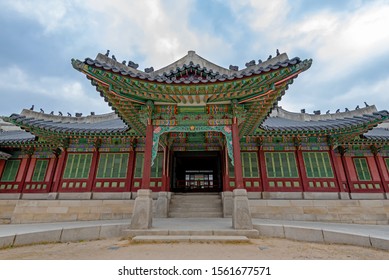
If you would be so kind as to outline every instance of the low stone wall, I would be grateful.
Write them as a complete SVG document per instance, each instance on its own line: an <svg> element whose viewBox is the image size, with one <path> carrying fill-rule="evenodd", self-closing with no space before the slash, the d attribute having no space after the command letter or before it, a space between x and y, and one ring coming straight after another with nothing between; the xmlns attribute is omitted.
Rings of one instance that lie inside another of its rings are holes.
<svg viewBox="0 0 389 280"><path fill-rule="evenodd" d="M15 200L4 200L0 202L0 223L23 223L46 222L74 221L97 220L127 219L131 218L134 204L134 200Z"/></svg>
<svg viewBox="0 0 389 280"><path fill-rule="evenodd" d="M331 222L353 223L362 224L389 224L389 200L249 200L251 213L253 218L284 220L312 221Z"/></svg>

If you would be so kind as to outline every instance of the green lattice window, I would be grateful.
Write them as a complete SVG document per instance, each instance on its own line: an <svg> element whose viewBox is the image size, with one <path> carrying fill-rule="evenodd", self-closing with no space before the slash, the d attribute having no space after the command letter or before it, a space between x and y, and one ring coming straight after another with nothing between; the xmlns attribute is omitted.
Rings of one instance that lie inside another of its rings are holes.
<svg viewBox="0 0 389 280"><path fill-rule="evenodd" d="M128 160L128 153L101 153L100 155L97 174L96 178L126 178L127 174Z"/></svg>
<svg viewBox="0 0 389 280"><path fill-rule="evenodd" d="M294 152L266 152L265 155L267 175L270 178L298 178L298 174L295 156Z"/></svg>
<svg viewBox="0 0 389 280"><path fill-rule="evenodd" d="M20 160L7 160L3 172L1 179L1 181L6 182L11 182L15 181L20 164Z"/></svg>
<svg viewBox="0 0 389 280"><path fill-rule="evenodd" d="M334 176L329 155L327 152L303 152L303 156L306 173L308 178L333 178Z"/></svg>
<svg viewBox="0 0 389 280"><path fill-rule="evenodd" d="M158 153L154 161L154 164L151 168L151 178L160 178L162 177L163 167L163 153Z"/></svg>
<svg viewBox="0 0 389 280"><path fill-rule="evenodd" d="M91 166L92 156L91 152L86 154L68 154L68 156L64 173L63 178L66 179L87 179L89 176L90 168Z"/></svg>
<svg viewBox="0 0 389 280"><path fill-rule="evenodd" d="M358 179L361 181L369 181L371 180L371 176L366 158L355 158L353 159L355 168L357 173Z"/></svg>
<svg viewBox="0 0 389 280"><path fill-rule="evenodd" d="M32 178L33 183L34 182L39 182L44 181L48 165L48 160L40 159L39 158L36 162Z"/></svg>
<svg viewBox="0 0 389 280"><path fill-rule="evenodd" d="M243 176L245 178L258 178L259 176L258 160L257 153L253 152L245 152L241 153L242 166Z"/></svg>
<svg viewBox="0 0 389 280"><path fill-rule="evenodd" d="M144 156L144 154L142 153L137 153L136 155L135 170L134 174L134 178L142 178L143 174Z"/></svg>

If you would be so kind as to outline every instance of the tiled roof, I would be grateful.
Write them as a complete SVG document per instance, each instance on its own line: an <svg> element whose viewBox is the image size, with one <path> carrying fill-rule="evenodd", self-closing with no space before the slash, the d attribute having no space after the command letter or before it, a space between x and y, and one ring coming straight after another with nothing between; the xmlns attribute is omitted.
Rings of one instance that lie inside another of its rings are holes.
<svg viewBox="0 0 389 280"><path fill-rule="evenodd" d="M86 58L84 62L85 64L117 73L121 73L121 75L139 79L171 84L172 83L178 84L182 83L187 84L222 82L228 80L232 80L256 75L286 67L300 63L306 64L308 69L312 61L310 60L301 61L301 59L297 57L292 59L289 59L286 54L282 54L259 64L253 65L239 71L226 69L216 65L204 59L196 54L188 52L188 55L168 66L154 72L148 73L134 69L116 61L104 55L100 54L95 58L97 59ZM190 71L188 70L194 70L191 72L202 72L205 76L201 77L197 76L192 76L180 78L176 78L177 73ZM73 65L76 69L78 64L82 61L72 60Z"/></svg>
<svg viewBox="0 0 389 280"><path fill-rule="evenodd" d="M9 117L9 120L14 122L23 127L35 127L53 132L64 133L118 133L128 131L128 126L125 125L121 119L117 117L115 113L108 114L104 115L83 117L68 117L56 116L35 112L28 110L23 110L22 114L14 114Z"/></svg>
<svg viewBox="0 0 389 280"><path fill-rule="evenodd" d="M338 130L346 128L350 128L354 126L358 126L369 123L374 120L378 120L384 117L389 117L389 111L380 111L367 115L349 117L338 119L332 119L312 121L303 121L295 120L279 117L271 117L267 118L261 126L261 128L267 131L313 131L334 130Z"/></svg>
<svg viewBox="0 0 389 280"><path fill-rule="evenodd" d="M364 137L370 140L375 140L388 141L389 139L389 129L385 128L377 127L373 129L364 134Z"/></svg>
<svg viewBox="0 0 389 280"><path fill-rule="evenodd" d="M28 132L24 131L6 131L0 133L0 144L5 143L16 143L29 142L34 140L35 138L35 136Z"/></svg>

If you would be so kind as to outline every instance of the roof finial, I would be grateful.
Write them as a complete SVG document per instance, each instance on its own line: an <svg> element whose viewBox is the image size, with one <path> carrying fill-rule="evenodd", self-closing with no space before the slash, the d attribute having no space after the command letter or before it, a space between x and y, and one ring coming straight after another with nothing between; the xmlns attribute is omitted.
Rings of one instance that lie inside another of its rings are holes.
<svg viewBox="0 0 389 280"><path fill-rule="evenodd" d="M276 50L276 56L279 56L280 54L279 50L277 48Z"/></svg>
<svg viewBox="0 0 389 280"><path fill-rule="evenodd" d="M107 50L106 54L105 55L105 56L109 56L110 50Z"/></svg>
<svg viewBox="0 0 389 280"><path fill-rule="evenodd" d="M369 106L365 101L364 103L367 108Z"/></svg>
<svg viewBox="0 0 389 280"><path fill-rule="evenodd" d="M32 105L30 109L30 110L34 110L34 105Z"/></svg>

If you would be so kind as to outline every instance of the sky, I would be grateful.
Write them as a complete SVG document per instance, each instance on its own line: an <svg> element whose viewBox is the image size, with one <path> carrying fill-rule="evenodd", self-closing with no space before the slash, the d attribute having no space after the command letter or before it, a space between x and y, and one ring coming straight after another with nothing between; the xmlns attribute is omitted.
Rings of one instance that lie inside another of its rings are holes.
<svg viewBox="0 0 389 280"><path fill-rule="evenodd" d="M87 115L91 112L98 114L112 112L108 105L85 77L71 66L71 59L95 58L98 53L105 53L107 49L120 61L131 60L139 64L140 71L148 67L161 68L186 55L191 49L204 58L226 68L231 64L244 68L246 62L259 59L266 60L269 55L275 55L277 49L288 54L289 58L313 59L312 67L298 76L278 104L287 110L297 112L304 108L308 114L318 110L331 112L365 106L364 102L376 106L378 110L389 110L389 0L329 0L325 1L307 0L175 0L62 0L0 0L0 116L8 116L34 104L36 110L42 109L46 112L69 112L73 115L77 112Z"/></svg>

